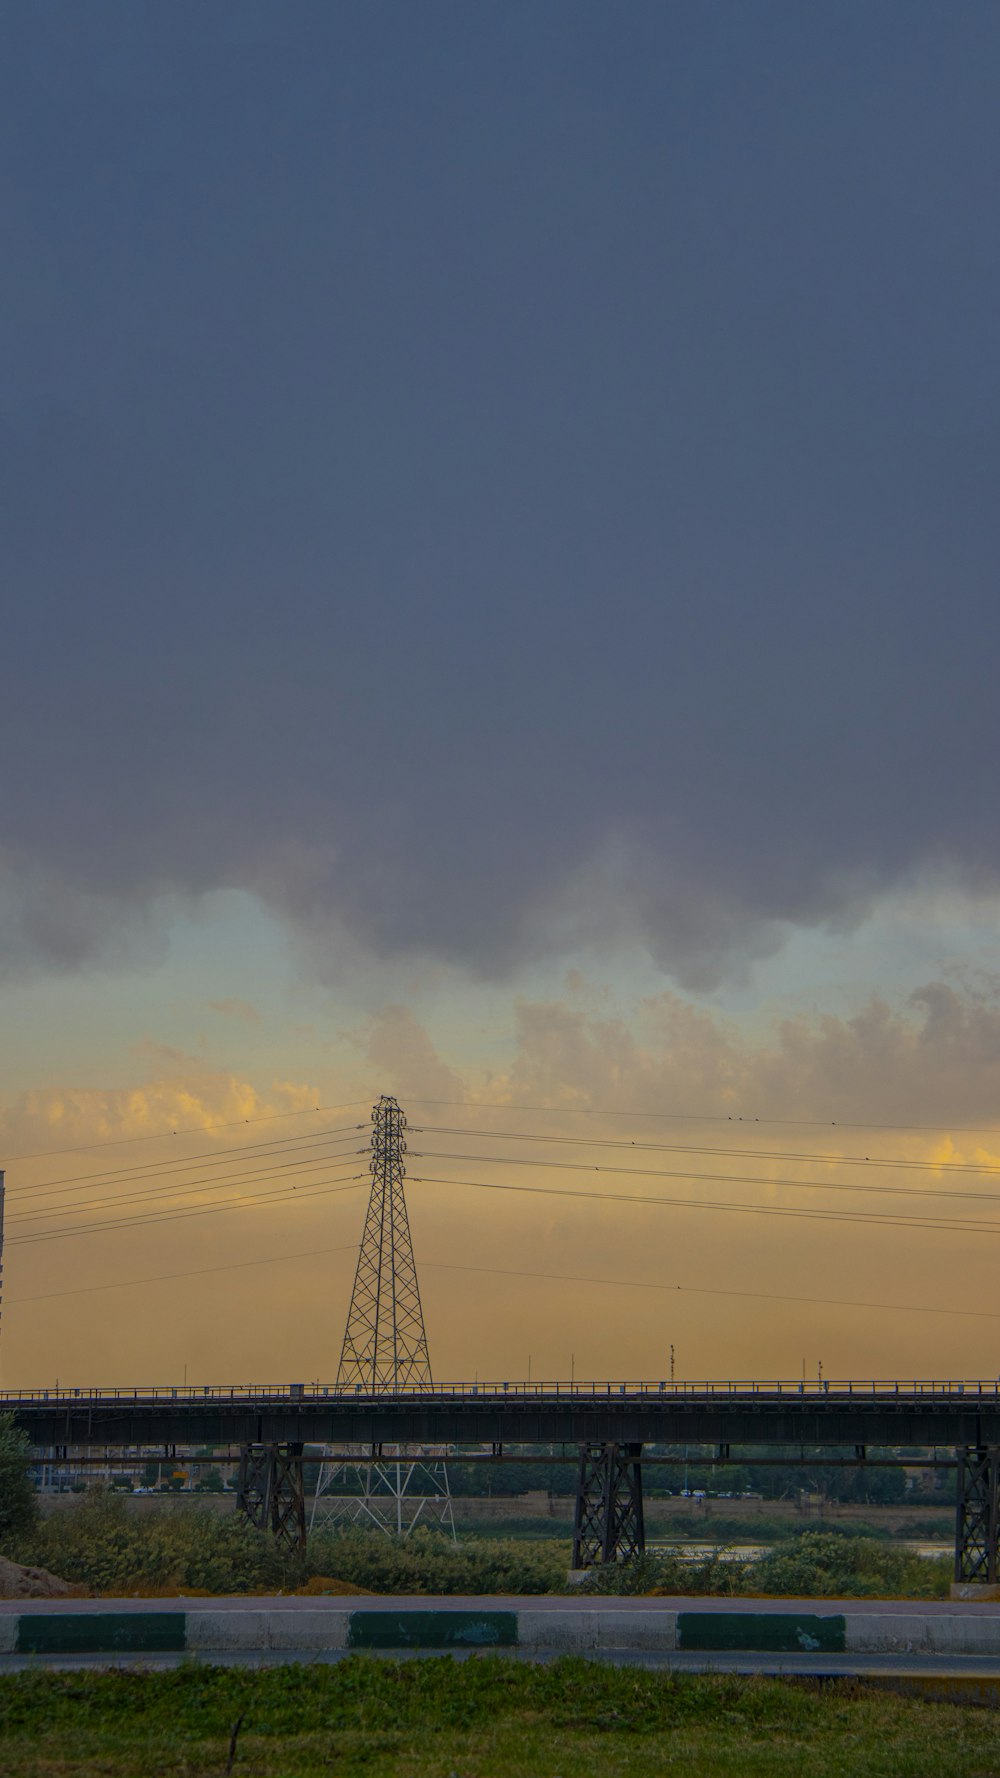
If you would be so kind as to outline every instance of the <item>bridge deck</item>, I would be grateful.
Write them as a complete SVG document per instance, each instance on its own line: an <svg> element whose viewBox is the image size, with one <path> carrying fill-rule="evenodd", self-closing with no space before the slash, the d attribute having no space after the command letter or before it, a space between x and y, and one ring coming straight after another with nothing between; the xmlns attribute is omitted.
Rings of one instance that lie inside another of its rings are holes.
<svg viewBox="0 0 1000 1778"><path fill-rule="evenodd" d="M372 1396L318 1385L249 1388L105 1389L0 1393L0 1411L13 1411L36 1447L218 1445L256 1442L365 1445L377 1443L469 1444L621 1442L682 1444L872 1446L914 1445L948 1447L1000 1444L1000 1384L991 1379L955 1382L832 1381L820 1387L788 1382L677 1384L653 1382L446 1384Z"/></svg>

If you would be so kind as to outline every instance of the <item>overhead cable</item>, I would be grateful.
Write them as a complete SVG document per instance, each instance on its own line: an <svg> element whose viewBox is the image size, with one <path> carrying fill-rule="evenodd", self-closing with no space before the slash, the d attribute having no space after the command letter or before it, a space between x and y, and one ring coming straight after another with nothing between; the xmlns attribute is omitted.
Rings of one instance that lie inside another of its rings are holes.
<svg viewBox="0 0 1000 1778"><path fill-rule="evenodd" d="M734 1126L768 1125L811 1128L878 1129L946 1134L950 1132L1000 1136L1000 1129L979 1125L958 1125L945 1120L932 1124L826 1119L786 1118L736 1114L611 1109L591 1106L545 1106L470 1100L447 1100L402 1093L408 1104L423 1104L500 1112L529 1112L548 1115L575 1115L614 1118L620 1117L701 1123L723 1123Z"/></svg>
<svg viewBox="0 0 1000 1778"><path fill-rule="evenodd" d="M345 1252L357 1252L357 1246L355 1242L327 1248L316 1248L291 1254L265 1256L261 1258L163 1274L157 1274L138 1279L111 1281L101 1284L75 1287L9 1299L8 1306L25 1304L87 1294L200 1276Z"/></svg>
<svg viewBox="0 0 1000 1778"><path fill-rule="evenodd" d="M904 1229L986 1234L1000 1234L1000 1224L912 1217L892 1217L866 1212L843 1212L772 1206L756 1206L704 1199L689 1199L677 1197L651 1197L622 1193L576 1191L571 1188L521 1186L506 1182L490 1182L412 1175L413 1183L456 1185L489 1191L563 1197L594 1201L607 1201L619 1205L627 1203L653 1207L680 1207L745 1214L891 1227Z"/></svg>
<svg viewBox="0 0 1000 1778"><path fill-rule="evenodd" d="M862 1310L874 1310L1000 1320L1000 1311L984 1311L930 1307L925 1304L918 1305L867 1301L705 1287L627 1279L613 1279L579 1275L521 1270L516 1268L487 1267L451 1262L437 1262L421 1260L421 1269L440 1269L488 1275L643 1289L676 1294L695 1294L824 1306L834 1306Z"/></svg>
<svg viewBox="0 0 1000 1778"><path fill-rule="evenodd" d="M310 1197L357 1189L359 1185L370 1183L370 1176L365 1174L352 1181L331 1188L321 1184L296 1187L274 1194L259 1194L250 1198L208 1207L169 1212L113 1222L74 1226L68 1229L47 1231L14 1237L7 1245L21 1247L79 1236L85 1236L127 1228L142 1227L157 1223L252 1208L280 1201L299 1195L302 1201Z"/></svg>
<svg viewBox="0 0 1000 1778"><path fill-rule="evenodd" d="M158 1132L145 1132L132 1136L115 1138L40 1151L21 1152L7 1157L7 1165L14 1161L47 1158L58 1155L80 1153L142 1142L165 1140L191 1134L203 1135L212 1130L251 1126L263 1122L342 1111L368 1103L362 1099L338 1105L318 1105L285 1112L265 1114L258 1116L176 1128Z"/></svg>
<svg viewBox="0 0 1000 1778"><path fill-rule="evenodd" d="M8 1217L8 1223L27 1222L35 1223L49 1218L101 1209L116 1209L122 1205L154 1199L160 1201L200 1194L209 1189L229 1185L231 1189L270 1180L292 1172L314 1173L335 1168L356 1166L357 1152L339 1158L335 1156L320 1157L248 1173L235 1173L218 1178L196 1181L180 1188L162 1182L148 1191L123 1193L115 1197L51 1206L37 1210L30 1210Z"/></svg>
<svg viewBox="0 0 1000 1778"><path fill-rule="evenodd" d="M487 1165L593 1173L604 1175L678 1179L819 1191L836 1191L869 1195L898 1195L910 1200L930 1197L977 1202L999 1202L1000 1193L963 1191L950 1188L930 1188L882 1185L831 1180L802 1180L719 1173L703 1173L688 1169L627 1168L612 1164L585 1162L560 1162L527 1157L497 1156L423 1150L411 1152L411 1159L440 1159Z"/></svg>
<svg viewBox="0 0 1000 1778"><path fill-rule="evenodd" d="M905 1170L972 1173L976 1175L1000 1175L1000 1165L969 1162L916 1160L900 1157L841 1155L803 1151L781 1151L639 1141L490 1130L410 1125L412 1133L529 1142L580 1148L589 1147L765 1160L802 1161L829 1166L869 1166Z"/></svg>
<svg viewBox="0 0 1000 1778"><path fill-rule="evenodd" d="M136 1164L125 1167L19 1185L15 1188L18 1196L31 1195L81 1183L126 1181L133 1176L144 1178L164 1173L186 1172L199 1165L220 1165L235 1155L297 1153L339 1138L346 1140L369 1127L364 1124L336 1127L295 1137L282 1137L271 1142L237 1145L224 1149L202 1150L183 1158Z"/></svg>

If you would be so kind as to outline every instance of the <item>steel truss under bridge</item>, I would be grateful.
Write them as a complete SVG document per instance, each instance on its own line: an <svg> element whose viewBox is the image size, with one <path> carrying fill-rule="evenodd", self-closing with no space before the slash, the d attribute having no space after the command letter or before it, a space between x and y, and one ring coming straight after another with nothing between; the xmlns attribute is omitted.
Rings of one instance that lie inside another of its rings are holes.
<svg viewBox="0 0 1000 1778"><path fill-rule="evenodd" d="M291 1551L305 1546L305 1507L303 1485L302 1444L252 1444L241 1447L237 1486L237 1508L254 1528L271 1532L278 1542Z"/></svg>
<svg viewBox="0 0 1000 1778"><path fill-rule="evenodd" d="M620 1560L630 1560L645 1552L645 1539L640 1445L599 1444L581 1446L579 1456L573 1532L572 1567L576 1570Z"/></svg>
<svg viewBox="0 0 1000 1778"><path fill-rule="evenodd" d="M958 1452L955 1553L955 1582L974 1583L997 1586L1000 1549L1000 1447L992 1445L967 1448Z"/></svg>

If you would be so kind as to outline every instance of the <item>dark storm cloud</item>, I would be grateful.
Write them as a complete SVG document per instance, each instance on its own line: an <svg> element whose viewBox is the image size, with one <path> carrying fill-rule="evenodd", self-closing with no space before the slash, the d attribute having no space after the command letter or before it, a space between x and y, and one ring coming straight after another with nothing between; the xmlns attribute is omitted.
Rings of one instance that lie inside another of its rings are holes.
<svg viewBox="0 0 1000 1778"><path fill-rule="evenodd" d="M577 938L639 932L682 980L706 980L745 950L776 945L784 924L836 919L925 866L996 882L998 381L995 73L1000 25L993 5L745 6L440 5L116 6L96 1L10 16L0 112L7 216L2 825L8 960L76 961L107 947L159 893L246 885L316 938L344 929L381 951L422 948L488 971Z"/></svg>

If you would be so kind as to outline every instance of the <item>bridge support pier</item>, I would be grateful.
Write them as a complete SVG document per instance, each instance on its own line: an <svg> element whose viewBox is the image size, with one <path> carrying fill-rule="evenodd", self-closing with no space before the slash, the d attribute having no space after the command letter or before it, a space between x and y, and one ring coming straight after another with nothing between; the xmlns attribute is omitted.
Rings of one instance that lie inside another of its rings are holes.
<svg viewBox="0 0 1000 1778"><path fill-rule="evenodd" d="M304 1550L306 1543L305 1505L303 1483L303 1445L299 1443L283 1444L248 1444L241 1446L237 1487L237 1509L255 1529L269 1532L289 1551Z"/></svg>
<svg viewBox="0 0 1000 1778"><path fill-rule="evenodd" d="M998 1545L1000 1541L1000 1447L993 1445L958 1448L955 1559L955 1582L994 1585L998 1584Z"/></svg>
<svg viewBox="0 0 1000 1778"><path fill-rule="evenodd" d="M598 1564L632 1559L643 1554L645 1549L641 1463L642 1444L599 1443L580 1446L574 1521L572 1564L574 1569L584 1569Z"/></svg>

